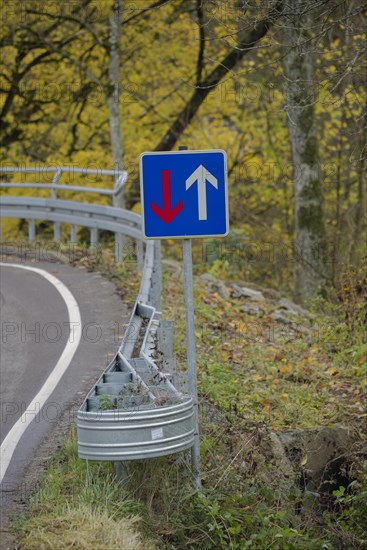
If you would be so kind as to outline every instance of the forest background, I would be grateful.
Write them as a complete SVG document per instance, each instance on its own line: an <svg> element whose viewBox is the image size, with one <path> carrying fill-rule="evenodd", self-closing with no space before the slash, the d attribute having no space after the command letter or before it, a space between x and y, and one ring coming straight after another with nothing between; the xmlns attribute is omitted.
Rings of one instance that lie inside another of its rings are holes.
<svg viewBox="0 0 367 550"><path fill-rule="evenodd" d="M76 175L72 168L128 170L128 186L115 200L115 205L140 211L138 160L143 151L173 150L184 144L190 149L224 149L228 158L230 233L225 239L194 241L194 259L196 279L195 288L204 494L194 494L183 463L176 461L139 463L127 489L117 484L110 464L86 464L78 459L76 437L72 434L51 462L45 478L18 527L18 537L26 548L89 547L123 548L254 548L366 548L367 519L366 402L367 375L366 320L367 275L366 271L367 5L361 0L79 0L0 0L0 75L1 167L69 167L60 183L108 186L102 176ZM186 362L184 310L179 292L181 282L179 241L165 241L164 312L176 325L175 349L178 365ZM88 268L99 270L112 279L124 299L132 305L138 287L134 262L115 265L109 255L97 266L92 258L75 259ZM299 444L316 434L335 445L341 432L344 446L351 432L354 438L335 462L317 446ZM27 239L26 221L3 220L3 244ZM58 191L59 198L109 204L109 200L92 194ZM37 240L52 240L52 224L37 222ZM308 480L315 454L323 462L321 478ZM296 441L289 451L280 439L294 432ZM283 298L285 294L313 310L312 314ZM108 249L113 237L104 233L99 242ZM78 240L88 246L88 234L80 227ZM68 242L70 227L62 224L62 241ZM36 189L32 195L49 197L49 190ZM50 174L40 171L40 182L50 182ZM3 194L20 194L20 189L3 188ZM125 539L138 526L129 547ZM22 181L34 181L34 175L26 174ZM19 173L9 178L19 182Z"/></svg>
<svg viewBox="0 0 367 550"><path fill-rule="evenodd" d="M228 156L231 235L227 239L210 246L210 255L201 252L198 260L214 264L226 277L236 276L293 292L298 302L307 302L320 294L335 297L345 283L364 285L363 263L367 235L366 214L366 7L361 1L225 1L182 0L142 2L32 0L19 3L3 0L1 11L1 47L3 62L0 79L3 166L71 166L63 182L76 183L71 167L127 169L130 183L118 204L139 210L138 157L144 151L172 149L183 143L190 149L224 149ZM19 222L7 221L4 235L7 240L19 230ZM82 195L75 199L95 201L97 197Z"/></svg>

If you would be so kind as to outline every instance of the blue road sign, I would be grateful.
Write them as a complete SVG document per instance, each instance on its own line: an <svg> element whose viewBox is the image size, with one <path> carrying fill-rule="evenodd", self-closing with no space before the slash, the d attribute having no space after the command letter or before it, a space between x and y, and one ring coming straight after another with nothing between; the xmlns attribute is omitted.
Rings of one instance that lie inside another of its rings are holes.
<svg viewBox="0 0 367 550"><path fill-rule="evenodd" d="M148 238L186 238L216 236L225 236L228 232L227 168L226 163L226 153L220 150L202 151L190 151L185 150L172 152L153 152L143 153L140 158L140 174L143 222L143 233Z"/></svg>

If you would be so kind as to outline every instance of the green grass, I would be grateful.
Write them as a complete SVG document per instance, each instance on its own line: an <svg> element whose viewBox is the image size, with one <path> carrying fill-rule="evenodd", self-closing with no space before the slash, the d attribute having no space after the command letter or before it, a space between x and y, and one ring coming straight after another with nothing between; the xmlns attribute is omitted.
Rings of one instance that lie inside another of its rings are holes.
<svg viewBox="0 0 367 550"><path fill-rule="evenodd" d="M89 548L104 550L124 549L129 550L152 550L157 547L145 537L144 542L140 533L143 529L140 514L142 507L137 501L132 500L116 481L111 464L85 462L78 459L77 454L76 436L74 429L64 443L61 451L55 456L42 481L41 486L30 502L26 517L20 520L17 525L20 547L30 549L76 549Z"/></svg>
<svg viewBox="0 0 367 550"><path fill-rule="evenodd" d="M77 458L75 431L71 433L50 466L37 493L29 504L26 516L18 520L17 531L20 548L35 549L84 548L100 550L201 549L305 549L364 548L367 501L367 465L359 464L359 481L350 492L340 491L334 498L335 503L343 506L343 514L311 507L309 503L302 513L296 514L297 506L304 504L309 497L298 488L297 477L292 480L282 479L280 462L270 444L269 432L266 426L256 425L246 431L238 428L235 413L231 416L218 414L216 409L203 411L201 422L202 434L203 494L195 493L191 487L189 462L181 455L131 464L130 478L124 485L118 484L111 464L88 463Z"/></svg>
<svg viewBox="0 0 367 550"><path fill-rule="evenodd" d="M243 311L244 299L224 299L200 283L195 285L197 351L200 406L201 450L203 470L203 493L193 492L188 457L181 455L131 464L129 481L124 485L118 484L111 464L85 462L78 459L74 430L50 466L24 517L16 525L20 548L34 549L84 548L93 549L178 549L201 550L234 549L275 550L367 548L367 467L362 454L349 457L354 480L352 486L329 496L327 506L322 507L317 496L300 490L300 470L287 470L272 438L273 431L291 428L304 429L341 423L360 428L362 437L366 437L367 346L363 337L364 324L356 317L352 334L344 321L343 310L331 305L324 315L300 320L294 331L273 321L272 314L277 305L269 301L258 305L262 312L258 315L250 315ZM181 274L173 270L164 280L164 316L176 322L176 354L179 369L185 370L185 332ZM133 301L137 286L132 264L114 267L111 257L107 256L100 265L86 265L109 276L125 294L124 299Z"/></svg>
<svg viewBox="0 0 367 550"><path fill-rule="evenodd" d="M367 345L361 342L348 347L348 329L334 310L333 315L295 319L294 324L285 326L274 321L271 315L277 309L277 305L270 301L255 304L261 309L261 316L248 315L241 308L247 301L230 297L225 299L218 294L208 292L203 283L195 285L196 326L199 390L202 397L226 411L234 407L241 412L244 422L266 422L271 429L295 428L302 429L324 426L361 419L365 412L367 372ZM183 302L177 299L177 290L182 283L177 275L165 280L165 315L175 320L177 361L185 369L185 334ZM362 335L366 330L361 322L356 332Z"/></svg>

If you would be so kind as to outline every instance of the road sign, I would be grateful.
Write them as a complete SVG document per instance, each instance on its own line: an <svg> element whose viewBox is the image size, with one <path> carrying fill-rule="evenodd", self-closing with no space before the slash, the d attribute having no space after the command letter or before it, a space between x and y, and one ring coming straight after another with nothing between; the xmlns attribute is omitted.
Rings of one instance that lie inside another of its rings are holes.
<svg viewBox="0 0 367 550"><path fill-rule="evenodd" d="M228 232L228 210L226 152L220 150L200 151L188 151L184 151L143 153L140 158L140 173L143 221L143 233L148 238L185 238L215 236L225 236Z"/></svg>

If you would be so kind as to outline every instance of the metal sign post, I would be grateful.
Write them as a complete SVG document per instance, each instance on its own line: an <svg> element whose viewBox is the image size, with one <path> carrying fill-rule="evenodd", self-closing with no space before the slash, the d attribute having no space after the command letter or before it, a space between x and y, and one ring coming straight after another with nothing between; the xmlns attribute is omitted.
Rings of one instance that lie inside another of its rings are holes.
<svg viewBox="0 0 367 550"><path fill-rule="evenodd" d="M200 490L201 486L200 445L198 415L197 373L196 372L196 347L195 330L194 307L193 285L192 264L192 243L191 239L183 239L182 243L183 251L184 290L184 294L186 310L186 336L187 352L188 374L188 382L189 392L193 399L194 403L194 444L191 450L191 458L194 482L195 488Z"/></svg>
<svg viewBox="0 0 367 550"><path fill-rule="evenodd" d="M191 238L224 236L228 234L228 210L226 154L222 150L199 151L188 151L186 146L181 146L178 151L143 153L140 158L140 168L143 226L143 233L147 239L181 238L183 250L184 290L186 313L186 335L189 391L194 404L194 443L191 449L191 455L194 485L198 491L201 487L200 444L199 433L195 329L192 260L192 243Z"/></svg>
<svg viewBox="0 0 367 550"><path fill-rule="evenodd" d="M191 450L191 462L193 473L194 487L199 490L201 489L201 475L200 452L199 419L197 383L196 360L196 346L194 305L193 284L192 251L192 243L191 239L183 239L182 243L183 255L184 287L184 295L186 310L186 335L187 353L188 375L188 382L189 392L193 399L194 403L194 444ZM180 146L178 150L187 150L187 146Z"/></svg>

